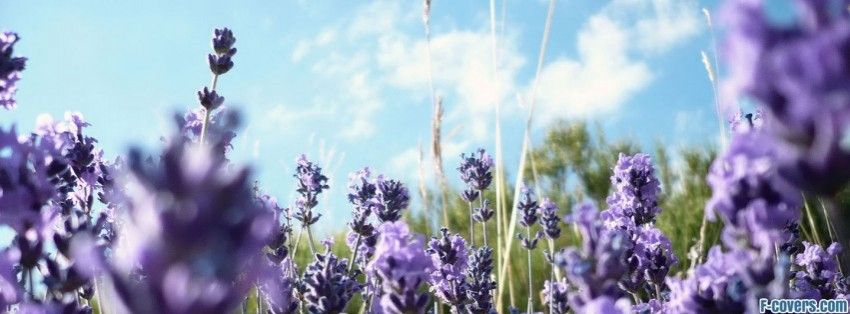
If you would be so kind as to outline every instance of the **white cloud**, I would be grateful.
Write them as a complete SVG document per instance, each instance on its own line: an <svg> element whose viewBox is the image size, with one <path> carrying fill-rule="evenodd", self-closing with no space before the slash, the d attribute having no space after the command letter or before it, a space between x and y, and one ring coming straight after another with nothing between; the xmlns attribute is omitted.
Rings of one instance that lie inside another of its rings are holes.
<svg viewBox="0 0 850 314"><path fill-rule="evenodd" d="M328 27L313 38L298 41L292 53L291 59L293 63L298 63L304 59L309 54L316 49L325 47L333 42L338 38L336 28Z"/></svg>
<svg viewBox="0 0 850 314"><path fill-rule="evenodd" d="M538 114L545 122L558 117L584 117L613 112L635 95L649 86L654 77L652 70L648 64L648 59L663 53L695 35L700 29L700 12L694 0L615 0L599 12L591 16L579 30L577 46L578 58L559 58L545 65L542 71L536 99L540 109ZM526 95L530 94L531 87L527 87Z"/></svg>
<svg viewBox="0 0 850 314"><path fill-rule="evenodd" d="M536 101L540 105L539 115L546 121L555 117L580 117L613 111L637 92L646 87L652 78L650 68L645 62L631 59L628 54L628 39L627 32L605 15L598 15L591 18L578 33L578 59L560 58L546 65L542 72Z"/></svg>

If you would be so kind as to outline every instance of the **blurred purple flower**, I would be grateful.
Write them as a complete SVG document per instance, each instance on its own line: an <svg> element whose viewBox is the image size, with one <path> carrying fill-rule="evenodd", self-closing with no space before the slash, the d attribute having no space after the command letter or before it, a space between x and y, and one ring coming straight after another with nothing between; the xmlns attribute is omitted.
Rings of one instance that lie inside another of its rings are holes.
<svg viewBox="0 0 850 314"><path fill-rule="evenodd" d="M585 203L574 207L572 215L568 217L568 222L576 223L582 235L582 247L578 249L570 247L555 255L555 263L565 270L565 277L573 289L569 296L569 306L577 312L587 312L599 305L597 299L604 299L617 300L625 296L625 292L617 285L629 271L627 260L633 249L633 244L625 230L617 229L608 229L597 219L599 211L591 204ZM585 306L594 306L586 311Z"/></svg>
<svg viewBox="0 0 850 314"><path fill-rule="evenodd" d="M266 304L271 312L281 314L292 314L297 313L299 302L298 298L294 295L296 284L298 280L294 263L288 258L276 265L270 264L263 268L263 273L258 277L260 278L258 287Z"/></svg>
<svg viewBox="0 0 850 314"><path fill-rule="evenodd" d="M710 220L720 216L728 226L724 230L724 242L730 246L740 245L741 239L750 246L770 251L774 251L774 246L782 243L785 236L784 229L788 224L798 221L800 216L801 192L786 182L777 172L775 155L762 131L755 130L747 132L738 133L733 137L726 152L716 159L711 167L707 180L713 192L711 199L707 202L705 210Z"/></svg>
<svg viewBox="0 0 850 314"><path fill-rule="evenodd" d="M648 155L639 153L632 156L620 154L612 176L611 181L614 191L606 200L609 207L608 211L631 219L635 225L641 225L655 221L655 216L660 212L657 201L657 196L660 191L660 184L655 175L655 170Z"/></svg>
<svg viewBox="0 0 850 314"><path fill-rule="evenodd" d="M260 254L274 228L273 215L253 201L251 188L248 183L249 170L236 167L224 167L225 162L203 146L193 145L178 139L171 142L163 154L160 162L151 164L145 161L139 150L131 150L128 160L128 210L122 229L122 239L116 250L116 257L109 269L119 295L127 308L134 312L184 313L195 312L227 312L236 307L258 278L264 262ZM139 282L126 276L132 272L141 275Z"/></svg>
<svg viewBox="0 0 850 314"><path fill-rule="evenodd" d="M222 106L225 97L219 96L217 92L213 90L211 91L205 86L204 89L197 92L200 105L208 111L212 111Z"/></svg>
<svg viewBox="0 0 850 314"><path fill-rule="evenodd" d="M6 307L19 302L21 295L22 295L20 286L18 284L18 280L15 274L14 264L15 262L9 256L8 251L0 251L0 308L6 309Z"/></svg>
<svg viewBox="0 0 850 314"><path fill-rule="evenodd" d="M485 223L495 214L495 210L489 206L489 201L485 199L486 200L482 200L481 205L473 209L473 219L478 222Z"/></svg>
<svg viewBox="0 0 850 314"><path fill-rule="evenodd" d="M8 110L16 107L15 93L17 89L16 83L20 78L20 73L24 70L27 59L23 57L13 57L13 51L14 45L19 39L18 34L11 32L0 32L0 106Z"/></svg>
<svg viewBox="0 0 850 314"><path fill-rule="evenodd" d="M743 96L754 100L764 107L770 123L765 126L766 131L774 140L773 145L777 148L779 173L797 186L808 191L829 195L833 194L850 180L850 148L846 144L850 122L850 86L848 82L850 59L845 49L850 42L850 18L845 1L813 1L799 0L793 2L798 7L796 18L786 23L777 23L771 20L764 7L766 1L752 0L748 1L727 1L720 16L728 30L724 50L730 69L730 75L724 82L724 104L733 105Z"/></svg>
<svg viewBox="0 0 850 314"><path fill-rule="evenodd" d="M433 269L433 265L430 258L425 253L422 236L410 233L408 226L402 221L382 223L378 228L379 237L374 257L367 267L367 275L380 282L380 290L375 297L380 299L373 303L373 311L377 313L424 313L428 299L427 293L419 294L419 288L421 284L427 281L428 276Z"/></svg>

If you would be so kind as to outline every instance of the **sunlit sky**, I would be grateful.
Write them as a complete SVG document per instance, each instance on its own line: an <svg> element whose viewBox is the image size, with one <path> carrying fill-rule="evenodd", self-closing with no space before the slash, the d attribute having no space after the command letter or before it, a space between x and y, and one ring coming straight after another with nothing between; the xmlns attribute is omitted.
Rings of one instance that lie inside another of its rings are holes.
<svg viewBox="0 0 850 314"><path fill-rule="evenodd" d="M320 228L339 227L348 217L344 196L347 174L364 166L406 181L414 194L417 186L418 145L425 147L429 183L431 163L428 157L432 116L421 1L4 1L0 2L0 29L17 31L22 37L15 54L30 58L18 90L18 109L0 113L0 125L18 124L21 130L30 130L41 112L61 117L65 111L80 111L92 125L89 134L98 138L108 157L122 155L131 144L157 148L161 137L173 131L171 116L197 106L195 92L211 81L206 61L213 27L229 26L237 37L234 69L220 79L218 89L229 108L241 110L248 124L238 133L232 160L253 166L264 190L288 204L292 202L294 158L302 152L321 163L330 174L332 187L320 209L333 213L319 223ZM547 125L558 119L586 119L598 122L611 137L629 137L650 148L657 142L674 149L683 145L714 145L718 132L711 88L699 52L713 53L712 39L701 8L715 9L715 1L677 0L635 0L589 1L557 1L549 44L536 97L533 137L539 142ZM433 1L431 13L433 77L436 93L444 98L444 157L453 185L458 183L454 171L460 154L481 147L494 150L494 105L502 104L505 153L508 170L516 167L549 1L496 0L498 70L494 76L489 1Z"/></svg>

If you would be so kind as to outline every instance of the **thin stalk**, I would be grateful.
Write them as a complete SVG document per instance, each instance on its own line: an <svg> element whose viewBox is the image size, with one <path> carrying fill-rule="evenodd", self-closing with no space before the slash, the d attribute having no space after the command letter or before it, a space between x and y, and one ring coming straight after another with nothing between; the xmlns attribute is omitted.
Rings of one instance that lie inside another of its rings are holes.
<svg viewBox="0 0 850 314"><path fill-rule="evenodd" d="M487 238L487 234L486 221L482 221L481 224L482 228L483 242L483 246L487 246L488 243ZM482 190L478 190L480 210L484 210L484 191Z"/></svg>
<svg viewBox="0 0 850 314"><path fill-rule="evenodd" d="M205 109L205 115L204 122L202 126L200 138L199 143L199 145L203 145L206 135L211 114L211 110ZM218 80L218 76L217 74L213 74L213 76L211 86L211 92L216 90Z"/></svg>
<svg viewBox="0 0 850 314"><path fill-rule="evenodd" d="M470 235L469 240L470 238L470 244L474 246L475 241L474 232L474 224L473 211L473 207L472 202L468 202L469 216L469 229Z"/></svg>
<svg viewBox="0 0 850 314"><path fill-rule="evenodd" d="M830 236L829 242L834 242L837 237L835 231L835 229L831 222L829 218L829 214L826 206L823 200L820 200L821 205L824 217L824 221L826 222L829 238Z"/></svg>
<svg viewBox="0 0 850 314"><path fill-rule="evenodd" d="M257 285L256 292L256 302L257 312L258 314L262 314L263 312L263 308L262 301L260 293L259 285Z"/></svg>
<svg viewBox="0 0 850 314"><path fill-rule="evenodd" d="M301 241L304 230L303 225L301 229L300 227L294 246L290 240L290 250L292 253L293 263L295 260L296 254L300 245L300 241Z"/></svg>
<svg viewBox="0 0 850 314"><path fill-rule="evenodd" d="M353 251L353 252L349 261L348 270L349 273L351 273L353 269L355 259L356 259L358 251L362 236L358 232L358 235L356 239L355 244Z"/></svg>
<svg viewBox="0 0 850 314"><path fill-rule="evenodd" d="M822 200L822 204L826 208L825 210L830 216L825 217L828 221L831 220L838 226L835 227L836 233L834 241L838 243L843 247L850 245L850 231L845 227L842 219L846 219L846 216L843 216L841 210L832 198L827 198ZM844 275L843 269L847 260L847 253L839 253L839 256L835 256L838 262L839 270Z"/></svg>
<svg viewBox="0 0 850 314"><path fill-rule="evenodd" d="M549 312L550 314L554 312L553 309L554 302L553 301L553 292L555 276L554 268L555 270L554 264L549 264L551 265L550 270L550 279L549 283L550 285L548 291L548 304Z"/></svg>
<svg viewBox="0 0 850 314"><path fill-rule="evenodd" d="M33 268L29 268L26 273L27 275L27 280L29 287L29 294L30 300L34 301L36 299L35 296L35 288L34 284L33 273L34 269Z"/></svg>
<svg viewBox="0 0 850 314"><path fill-rule="evenodd" d="M555 248L554 239L548 238L547 236L547 242L549 247L549 251L550 251L553 257L554 257L555 252ZM554 266L554 263L552 266L552 270L555 275L555 279L560 280L561 278L560 269Z"/></svg>
<svg viewBox="0 0 850 314"><path fill-rule="evenodd" d="M314 255L315 255L317 251L316 252L314 241L311 230L310 226L306 226L306 232L307 232L309 248L311 249L311 254Z"/></svg>
<svg viewBox="0 0 850 314"><path fill-rule="evenodd" d="M697 244L698 246L698 255L695 260L697 265L701 263L705 252L705 239L707 235L707 229L708 221L707 217L704 212L703 215L701 225L699 233L699 239ZM692 265L692 267L694 266L696 265Z"/></svg>
<svg viewBox="0 0 850 314"><path fill-rule="evenodd" d="M527 306L527 314L533 314L533 276L532 267L531 248L527 248L528 277ZM531 230L530 226L526 228L529 242L531 238Z"/></svg>
<svg viewBox="0 0 850 314"><path fill-rule="evenodd" d="M496 272L497 277L502 278L501 273L502 269L501 265L502 261L500 257L502 253L502 201L503 183L501 175L502 167L501 127L501 103L497 101L495 105L495 148L496 180L495 184L496 192L496 209L497 239L495 257L496 255ZM491 36L492 64L492 74L495 79L498 75L498 67L499 61L496 29L495 6L495 0L489 0L489 5ZM502 295L504 283L499 281L496 288L497 301L496 305L498 310L502 308ZM504 26L504 17L502 24Z"/></svg>
<svg viewBox="0 0 850 314"><path fill-rule="evenodd" d="M106 313L105 308L107 308L107 306L105 306L106 301L103 297L101 290L99 286L99 276L97 276L93 278L93 283L96 296L98 301L98 305L100 310L99 313L104 314Z"/></svg>
<svg viewBox="0 0 850 314"><path fill-rule="evenodd" d="M530 141L530 135L536 95L539 83L546 52L550 31L555 9L556 0L550 0L549 6L538 58L538 62L530 100L528 115L526 121L525 134L522 147L514 195L519 195L519 191L523 177L523 171ZM512 243L516 226L516 206L519 198L515 196L512 210L511 221L507 233L504 238L505 240L505 253L502 259L503 263L499 281L505 280L504 275L504 270L507 266L510 258L510 247Z"/></svg>
<svg viewBox="0 0 850 314"><path fill-rule="evenodd" d="M804 195L803 200L805 212L806 217L811 229L811 233L814 238L815 242L816 242L822 245L826 245L820 238L818 230L813 216L812 211Z"/></svg>

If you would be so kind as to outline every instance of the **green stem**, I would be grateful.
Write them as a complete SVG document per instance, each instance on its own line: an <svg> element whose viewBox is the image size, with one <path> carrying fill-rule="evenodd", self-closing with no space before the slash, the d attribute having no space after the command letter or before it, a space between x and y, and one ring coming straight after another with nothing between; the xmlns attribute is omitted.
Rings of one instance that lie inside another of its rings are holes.
<svg viewBox="0 0 850 314"><path fill-rule="evenodd" d="M527 314L533 314L533 279L531 251L531 248L526 248L527 250L528 275L528 289L527 293L528 297L527 302L528 302L527 307ZM531 230L530 225L527 229L527 236L529 241L531 241Z"/></svg>
<svg viewBox="0 0 850 314"><path fill-rule="evenodd" d="M361 242L362 235L358 234L357 238L356 239L354 247L353 252L349 261L348 270L349 273L351 273L353 269L355 259L356 259L359 247L359 246Z"/></svg>
<svg viewBox="0 0 850 314"><path fill-rule="evenodd" d="M306 226L306 230L308 238L308 242L310 250L311 250L311 254L315 256L316 252L314 241L311 230L310 226Z"/></svg>
<svg viewBox="0 0 850 314"><path fill-rule="evenodd" d="M820 238L817 226L814 220L813 214L808 202L804 195L803 200L805 212L806 217L810 227L811 233L814 238L815 242L819 244L824 245L824 244Z"/></svg>
<svg viewBox="0 0 850 314"><path fill-rule="evenodd" d="M469 217L470 243L473 247L475 242L474 231L474 224L473 211L473 207L472 202L468 202L469 213Z"/></svg>

